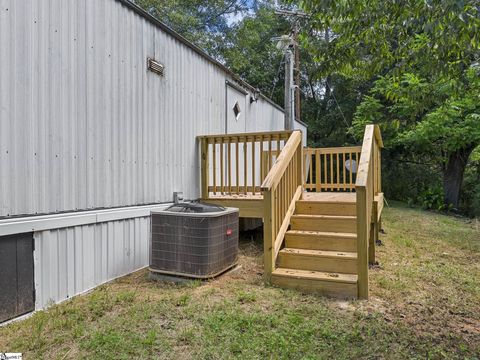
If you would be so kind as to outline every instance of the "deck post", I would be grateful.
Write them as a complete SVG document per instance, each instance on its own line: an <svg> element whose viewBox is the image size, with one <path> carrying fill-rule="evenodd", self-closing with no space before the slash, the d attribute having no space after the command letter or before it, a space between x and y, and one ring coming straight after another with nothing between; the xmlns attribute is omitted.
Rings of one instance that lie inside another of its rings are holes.
<svg viewBox="0 0 480 360"><path fill-rule="evenodd" d="M357 249L358 289L358 299L368 299L369 295L368 270L368 227L371 225L368 223L367 204L367 192L365 187L361 186L357 186L356 191L357 223Z"/></svg>
<svg viewBox="0 0 480 360"><path fill-rule="evenodd" d="M375 221L371 223L371 224L369 240L368 257L369 264L374 264L376 260L375 247L376 241L378 238L378 223Z"/></svg>
<svg viewBox="0 0 480 360"><path fill-rule="evenodd" d="M208 171L209 173L208 165L208 140L205 138L201 138L201 191L201 195L202 199L208 199L209 195L208 184Z"/></svg>
<svg viewBox="0 0 480 360"><path fill-rule="evenodd" d="M275 265L274 251L273 224L273 216L272 209L274 204L273 202L272 191L263 191L264 203L264 215L263 220L264 224L264 234L263 238L264 244L264 264L265 282L270 283L271 279L271 275L274 269Z"/></svg>

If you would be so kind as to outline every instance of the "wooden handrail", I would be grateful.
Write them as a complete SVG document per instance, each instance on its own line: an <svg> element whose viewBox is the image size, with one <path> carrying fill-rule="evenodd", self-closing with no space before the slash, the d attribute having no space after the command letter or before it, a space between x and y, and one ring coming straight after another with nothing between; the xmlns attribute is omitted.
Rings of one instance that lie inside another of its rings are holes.
<svg viewBox="0 0 480 360"><path fill-rule="evenodd" d="M294 213L296 201L301 198L303 181L303 168L302 135L300 131L294 131L283 148L274 164L267 175L261 187L264 200L264 264L266 281L270 281L271 275L275 268L275 264L278 253L282 245L291 217Z"/></svg>
<svg viewBox="0 0 480 360"><path fill-rule="evenodd" d="M358 297L361 299L368 299L369 293L368 275L369 257L369 246L374 246L374 244L370 244L370 237L372 229L372 220L377 221L377 219L372 219L372 211L375 198L381 190L381 176L380 151L383 146L380 130L377 125L367 125L363 141L360 159L355 186L356 194L357 236L357 255L358 277Z"/></svg>

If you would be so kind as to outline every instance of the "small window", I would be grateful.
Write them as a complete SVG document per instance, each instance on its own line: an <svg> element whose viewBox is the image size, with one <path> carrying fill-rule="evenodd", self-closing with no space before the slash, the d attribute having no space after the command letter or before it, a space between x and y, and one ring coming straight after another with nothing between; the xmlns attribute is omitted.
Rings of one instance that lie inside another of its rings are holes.
<svg viewBox="0 0 480 360"><path fill-rule="evenodd" d="M237 101L233 107L233 110L236 120L240 120L239 119L241 113L241 109L239 104L238 101Z"/></svg>

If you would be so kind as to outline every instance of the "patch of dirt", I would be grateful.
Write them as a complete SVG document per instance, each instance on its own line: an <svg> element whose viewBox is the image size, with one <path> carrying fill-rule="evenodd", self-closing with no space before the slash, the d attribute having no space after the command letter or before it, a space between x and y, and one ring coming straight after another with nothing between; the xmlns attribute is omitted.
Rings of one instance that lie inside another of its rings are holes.
<svg viewBox="0 0 480 360"><path fill-rule="evenodd" d="M462 338L465 342L471 345L480 344L480 319L467 316L464 314L453 312L445 301L440 300L435 306L428 306L422 303L413 301L407 301L403 303L396 304L394 308L387 309L387 314L397 319L399 319L409 327L414 329L419 336L426 337L431 337L439 341L444 341L452 337Z"/></svg>
<svg viewBox="0 0 480 360"><path fill-rule="evenodd" d="M441 291L432 286L431 289L425 288L423 293L416 294L415 298L407 298L388 301L384 299L376 297L372 297L367 301L358 301L350 304L341 302L337 304L339 308L357 311L367 314L374 312L381 314L386 322L399 322L411 329L416 333L418 337L427 339L435 343L441 343L456 339L455 343L463 342L472 348L478 347L480 343L480 316L477 316L454 310L448 300L448 298L442 298L437 294ZM476 314L480 315L480 309Z"/></svg>

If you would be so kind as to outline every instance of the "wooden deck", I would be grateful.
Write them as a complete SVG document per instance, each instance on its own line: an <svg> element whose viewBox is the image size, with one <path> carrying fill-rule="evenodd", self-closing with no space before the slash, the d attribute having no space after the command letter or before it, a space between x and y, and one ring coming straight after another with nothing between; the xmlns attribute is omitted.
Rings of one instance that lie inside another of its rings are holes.
<svg viewBox="0 0 480 360"><path fill-rule="evenodd" d="M368 266L375 262L375 244L381 224L381 215L383 207L383 194L381 190L381 150L383 144L378 126L367 125L362 146L320 149L303 149L301 132L285 132L211 135L199 137L201 152L202 201L239 209L241 218L263 218L265 281L279 286L317 292L330 296L367 299L369 295L368 284Z"/></svg>
<svg viewBox="0 0 480 360"><path fill-rule="evenodd" d="M264 209L263 206L263 196L261 193L233 194L224 194L219 193L215 194L210 194L208 202L211 203L227 207L235 207L240 209L240 217L255 218L262 218ZM300 200L307 202L315 202L321 204L328 203L347 204L356 202L356 194L351 192L303 192Z"/></svg>

